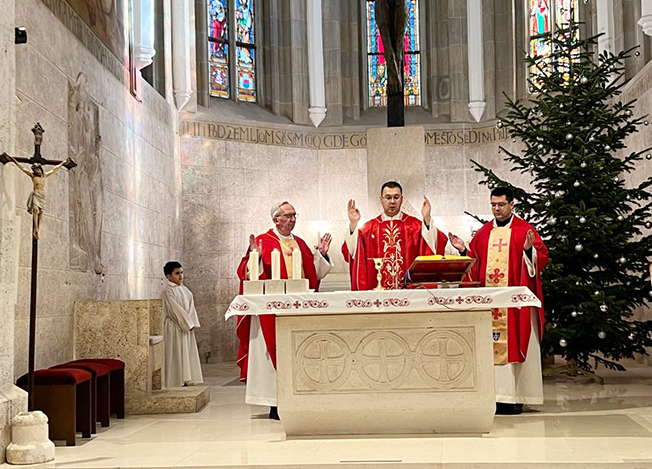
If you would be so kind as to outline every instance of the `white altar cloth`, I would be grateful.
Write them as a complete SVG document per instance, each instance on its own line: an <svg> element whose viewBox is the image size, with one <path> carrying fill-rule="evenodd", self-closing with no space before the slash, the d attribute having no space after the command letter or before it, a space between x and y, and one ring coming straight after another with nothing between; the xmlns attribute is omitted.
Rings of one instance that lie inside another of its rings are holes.
<svg viewBox="0 0 652 469"><path fill-rule="evenodd" d="M343 291L320 293L288 294L280 295L240 295L235 297L224 315L226 320L233 316L248 315L275 314L281 316L295 315L350 314L411 312L464 311L485 310L493 308L518 308L528 306L541 307L540 300L526 287L491 287L487 288L457 288L369 291Z"/></svg>

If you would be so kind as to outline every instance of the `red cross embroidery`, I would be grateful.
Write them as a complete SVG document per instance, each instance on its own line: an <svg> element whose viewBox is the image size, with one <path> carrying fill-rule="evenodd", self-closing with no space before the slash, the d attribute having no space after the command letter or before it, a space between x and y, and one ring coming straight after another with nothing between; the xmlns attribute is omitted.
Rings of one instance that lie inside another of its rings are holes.
<svg viewBox="0 0 652 469"><path fill-rule="evenodd" d="M503 240L504 239L500 238L498 243L496 243L492 244L492 247L498 247L498 252L502 252L502 247L505 246L505 247L509 245L508 244L503 242Z"/></svg>
<svg viewBox="0 0 652 469"><path fill-rule="evenodd" d="M502 312L498 309L493 309L492 312L492 316L494 320L497 320L503 316Z"/></svg>
<svg viewBox="0 0 652 469"><path fill-rule="evenodd" d="M458 297L455 301L459 304L463 303L464 301L464 299L460 296L458 296Z"/></svg>
<svg viewBox="0 0 652 469"><path fill-rule="evenodd" d="M292 305L297 309L301 306L301 303L298 301L294 301L296 302Z"/></svg>
<svg viewBox="0 0 652 469"><path fill-rule="evenodd" d="M380 307L382 304L382 302L378 299L377 298L374 302L374 304L376 307Z"/></svg>
<svg viewBox="0 0 652 469"><path fill-rule="evenodd" d="M500 271L497 267L494 271L494 273L489 275L489 278L496 284L497 284L501 281L499 280L505 277L505 274L501 272Z"/></svg>

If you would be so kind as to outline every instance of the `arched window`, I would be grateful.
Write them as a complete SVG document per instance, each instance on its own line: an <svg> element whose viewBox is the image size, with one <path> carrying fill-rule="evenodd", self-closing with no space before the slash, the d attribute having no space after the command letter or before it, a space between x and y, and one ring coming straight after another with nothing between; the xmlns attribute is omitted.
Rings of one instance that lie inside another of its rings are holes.
<svg viewBox="0 0 652 469"><path fill-rule="evenodd" d="M256 43L254 9L254 0L208 0L208 24L210 91L210 95L222 98L228 98L246 102L256 102L257 98L256 81Z"/></svg>
<svg viewBox="0 0 652 469"><path fill-rule="evenodd" d="M382 107L387 105L386 81L387 77L382 40L376 23L374 11L375 0L366 0L366 27L367 49L367 74L368 106L373 107ZM404 81L405 106L421 106L421 64L419 18L419 0L408 0L408 23L405 36Z"/></svg>
<svg viewBox="0 0 652 469"><path fill-rule="evenodd" d="M546 57L550 54L549 45L536 36L544 34L553 31L563 25L568 24L570 20L579 21L579 8L577 0L528 0L529 12L529 25L528 29L529 35L529 54L532 56ZM546 72L541 70L530 70L531 76L536 76Z"/></svg>

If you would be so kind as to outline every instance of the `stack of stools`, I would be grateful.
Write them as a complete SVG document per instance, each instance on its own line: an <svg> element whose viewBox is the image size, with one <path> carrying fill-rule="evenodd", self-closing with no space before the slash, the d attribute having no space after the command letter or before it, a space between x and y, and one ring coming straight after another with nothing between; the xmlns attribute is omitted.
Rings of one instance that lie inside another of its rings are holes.
<svg viewBox="0 0 652 469"><path fill-rule="evenodd" d="M93 362L83 363L68 362L70 363L58 365L50 369L77 369L87 371L92 374L91 385L91 423L92 433L96 433L97 429L96 425L99 421L104 428L110 426L110 367Z"/></svg>
<svg viewBox="0 0 652 469"><path fill-rule="evenodd" d="M40 370L34 371L34 409L43 411L48 417L50 439L57 440L65 440L68 446L75 445L76 429L81 432L83 438L90 438L92 429L91 422L91 388L92 376L90 372L81 369L62 368ZM26 374L18 378L17 385L26 390L28 389L28 375Z"/></svg>
<svg viewBox="0 0 652 469"><path fill-rule="evenodd" d="M125 418L125 363L119 359L101 358L89 358L71 361L65 365L93 363L105 366L110 369L110 413L115 415L120 419Z"/></svg>

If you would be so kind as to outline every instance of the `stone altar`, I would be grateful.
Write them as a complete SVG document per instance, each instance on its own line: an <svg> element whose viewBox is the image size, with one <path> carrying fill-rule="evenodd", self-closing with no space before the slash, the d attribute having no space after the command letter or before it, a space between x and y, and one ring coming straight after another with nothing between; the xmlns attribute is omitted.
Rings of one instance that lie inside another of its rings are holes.
<svg viewBox="0 0 652 469"><path fill-rule="evenodd" d="M505 307L539 306L539 300L525 287L341 292L290 295L249 295L235 297L225 317L246 314L276 314L278 411L287 436L315 435L484 433L490 431L495 411L495 397L490 308Z"/></svg>

